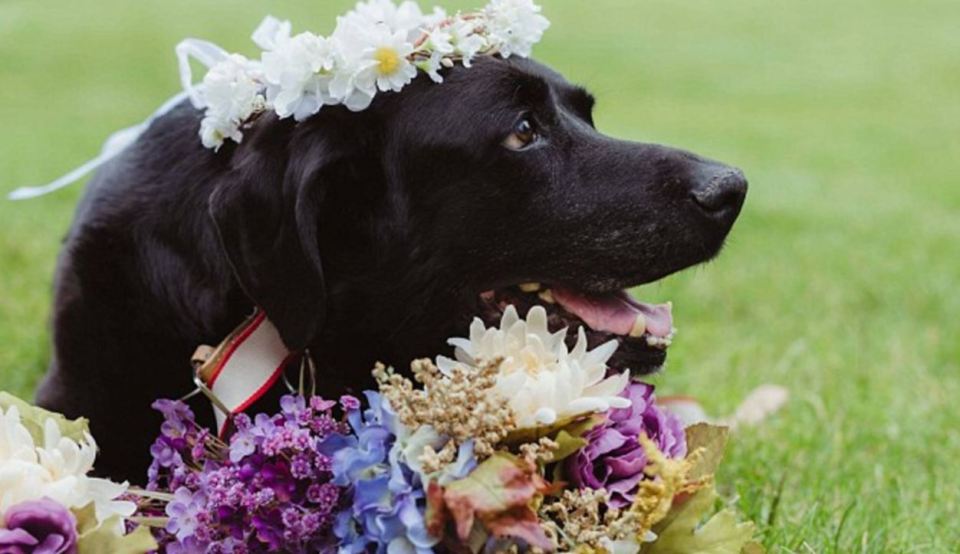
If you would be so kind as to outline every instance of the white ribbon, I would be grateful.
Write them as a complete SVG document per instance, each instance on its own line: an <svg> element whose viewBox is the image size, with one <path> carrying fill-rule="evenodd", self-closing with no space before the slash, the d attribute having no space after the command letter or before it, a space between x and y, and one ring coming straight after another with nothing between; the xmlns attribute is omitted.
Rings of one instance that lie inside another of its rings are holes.
<svg viewBox="0 0 960 554"><path fill-rule="evenodd" d="M264 395L275 383L294 354L286 348L277 330L262 311L233 338L209 379L207 386L229 414L215 407L218 434L223 437L227 429L228 416L242 412Z"/></svg>
<svg viewBox="0 0 960 554"><path fill-rule="evenodd" d="M66 174L46 185L31 187L22 187L14 190L7 196L11 200L20 200L38 197L65 187L75 182L113 158L134 142L149 126L156 119L170 111L187 97L187 93L179 93L168 100L146 120L140 124L117 131L110 135L105 142L99 155Z"/></svg>
<svg viewBox="0 0 960 554"><path fill-rule="evenodd" d="M228 52L212 42L199 39L185 39L178 44L175 49L178 61L181 84L194 107L200 109L204 107L204 103L198 87L194 83L190 62L192 57L207 68L212 67L229 56Z"/></svg>
<svg viewBox="0 0 960 554"><path fill-rule="evenodd" d="M203 102L199 87L194 83L190 63L191 57L206 66L211 67L228 56L227 52L213 43L197 39L186 39L176 46L176 52L178 59L181 83L184 91L174 96L168 100L142 123L118 131L110 135L105 142L99 155L50 183L40 186L17 188L8 195L9 200L22 200L42 196L70 185L114 158L137 140L153 121L169 112L188 97L192 104L199 109L203 107Z"/></svg>

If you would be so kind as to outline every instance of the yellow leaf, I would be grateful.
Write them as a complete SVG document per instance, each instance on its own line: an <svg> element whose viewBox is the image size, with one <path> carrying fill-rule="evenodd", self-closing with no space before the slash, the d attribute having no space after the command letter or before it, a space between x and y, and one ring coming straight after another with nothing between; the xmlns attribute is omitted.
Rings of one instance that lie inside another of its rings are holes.
<svg viewBox="0 0 960 554"><path fill-rule="evenodd" d="M53 419L58 426L63 436L78 442L85 440L84 434L89 433L88 419L82 418L71 420L60 414L48 411L30 404L6 392L0 391L0 409L6 410L15 405L20 413L22 423L37 444L43 444L44 438L44 426L47 419Z"/></svg>
<svg viewBox="0 0 960 554"><path fill-rule="evenodd" d="M95 529L97 525L97 521L95 511L95 506L93 502L91 502L81 508L75 508L71 510L73 513L77 521L77 533L81 536Z"/></svg>
<svg viewBox="0 0 960 554"><path fill-rule="evenodd" d="M561 430L554 439L558 446L557 450L553 451L553 457L550 462L558 462L563 460L578 451L587 444L586 440L580 437L574 436L569 433L565 430Z"/></svg>
<svg viewBox="0 0 960 554"><path fill-rule="evenodd" d="M511 430L503 442L508 445L517 446L524 444L531 444L536 443L543 437L553 438L561 431L565 431L572 437L577 438L582 437L585 433L604 422L605 416L601 414L588 414L560 419L552 425Z"/></svg>
<svg viewBox="0 0 960 554"><path fill-rule="evenodd" d="M728 428L704 423L699 423L686 428L686 435L688 458L692 464L688 477L691 481L712 476L718 468L723 456L729 433Z"/></svg>
<svg viewBox="0 0 960 554"><path fill-rule="evenodd" d="M752 522L738 523L736 516L731 510L723 510L708 518L701 526L701 522L712 509L717 496L714 488L702 489L681 503L675 503L670 512L654 529L658 537L656 541L644 545L642 552L646 554L740 554L744 547L753 542L755 527Z"/></svg>

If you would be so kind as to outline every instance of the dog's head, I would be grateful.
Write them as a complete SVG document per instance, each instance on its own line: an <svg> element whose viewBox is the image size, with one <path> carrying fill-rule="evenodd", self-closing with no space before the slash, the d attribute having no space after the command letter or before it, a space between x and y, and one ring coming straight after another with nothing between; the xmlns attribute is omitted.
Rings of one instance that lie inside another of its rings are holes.
<svg viewBox="0 0 960 554"><path fill-rule="evenodd" d="M623 291L712 258L718 253L743 204L747 186L741 171L672 147L615 140L596 131L592 119L593 97L544 66L528 60L483 57L470 68L451 68L440 86L421 76L401 93L380 95L369 110L359 113L329 107L302 124L265 115L253 123L243 144L220 153L231 167L211 197L210 206L225 251L246 294L265 310L291 348L313 347L315 356L347 384L364 383L369 365L377 359L396 364L444 351L446 337L462 334L473 315L494 321L507 304L516 304L521 312L538 303L546 306L553 326L585 325L593 345L614 335L622 344L614 364L643 373L661 366L672 330L669 308L632 301Z"/></svg>

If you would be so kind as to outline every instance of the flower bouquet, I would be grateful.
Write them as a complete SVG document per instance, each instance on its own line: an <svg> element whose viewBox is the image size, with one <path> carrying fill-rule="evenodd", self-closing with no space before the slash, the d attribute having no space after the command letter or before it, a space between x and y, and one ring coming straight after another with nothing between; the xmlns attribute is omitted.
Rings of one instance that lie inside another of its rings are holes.
<svg viewBox="0 0 960 554"><path fill-rule="evenodd" d="M533 307L524 320L509 306L498 328L474 321L468 338L451 339L457 359L418 360L411 367L412 379L379 365L373 372L379 387L364 394L365 402L347 395L333 402L300 390L282 399L278 414L234 415L230 437L222 439L196 424L186 404L163 399L154 404L166 419L153 447L148 489L142 493L137 521L150 525L162 552L604 552L608 553L705 552L760 552L751 523L739 523L730 509L712 514L717 499L712 482L726 438L725 429L701 423L684 429L678 418L657 405L651 385L630 381L629 374L607 368L616 342L589 350L582 330L572 350L565 344L566 330L550 334L544 309Z"/></svg>

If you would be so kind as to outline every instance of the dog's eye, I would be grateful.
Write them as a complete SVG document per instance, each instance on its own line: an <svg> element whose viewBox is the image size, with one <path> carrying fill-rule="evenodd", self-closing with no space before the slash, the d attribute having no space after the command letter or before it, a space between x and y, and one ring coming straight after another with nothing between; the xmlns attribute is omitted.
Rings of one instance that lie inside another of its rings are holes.
<svg viewBox="0 0 960 554"><path fill-rule="evenodd" d="M511 134L506 137L502 144L507 148L516 151L523 150L538 140L539 135L529 117L522 117L516 124Z"/></svg>

